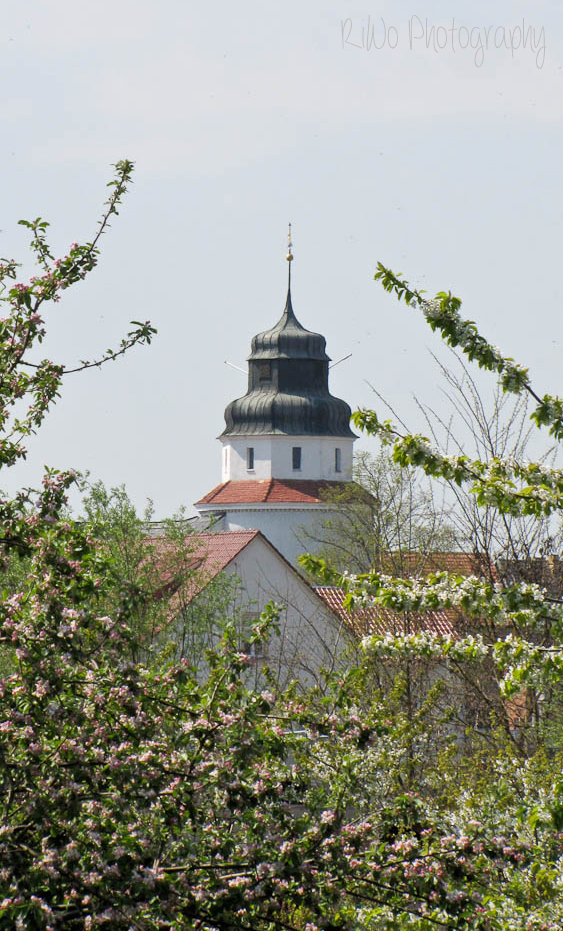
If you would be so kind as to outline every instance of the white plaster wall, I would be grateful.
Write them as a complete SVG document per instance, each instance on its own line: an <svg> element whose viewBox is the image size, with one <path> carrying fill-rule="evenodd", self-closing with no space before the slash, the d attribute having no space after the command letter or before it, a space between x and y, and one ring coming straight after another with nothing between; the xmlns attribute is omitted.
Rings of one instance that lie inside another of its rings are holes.
<svg viewBox="0 0 563 931"><path fill-rule="evenodd" d="M277 478L282 479L296 479L342 481L352 480L353 438L269 435L271 436L226 437L221 440L223 446L222 457L222 481ZM297 446L302 448L301 470L294 470L292 463L292 449ZM254 448L254 467L252 471L247 470L247 447ZM341 449L341 472L335 470L335 448Z"/></svg>
<svg viewBox="0 0 563 931"><path fill-rule="evenodd" d="M221 529L230 530L256 529L261 531L280 553L294 566L298 566L297 559L301 554L315 549L310 537L318 536L317 529L330 516L334 517L334 511L319 505L312 505L308 508L297 509L293 506L280 505L275 508L262 505L252 509L243 509L227 508Z"/></svg>
<svg viewBox="0 0 563 931"><path fill-rule="evenodd" d="M255 661L261 667L265 661L281 687L296 678L305 688L318 683L320 669L342 666L348 659L357 642L344 623L327 608L298 574L291 570L265 540L257 537L230 563L229 570L240 578L249 613L258 615L269 602L273 601L284 606L279 620L280 634L274 636L268 646L265 659Z"/></svg>

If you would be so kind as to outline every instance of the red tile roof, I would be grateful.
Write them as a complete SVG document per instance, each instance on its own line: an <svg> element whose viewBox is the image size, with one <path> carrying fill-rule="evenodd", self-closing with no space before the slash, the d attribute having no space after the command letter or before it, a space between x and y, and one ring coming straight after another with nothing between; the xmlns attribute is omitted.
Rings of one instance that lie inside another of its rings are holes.
<svg viewBox="0 0 563 931"><path fill-rule="evenodd" d="M259 530L247 530L243 531L232 531L212 533L204 533L194 534L190 539L195 545L194 555L198 560L200 565L204 564L208 570L213 572L214 576L224 569L249 543L259 535Z"/></svg>
<svg viewBox="0 0 563 931"><path fill-rule="evenodd" d="M443 635L455 635L455 628L451 612L439 611L420 613L401 614L380 606L373 606L369 608L351 612L343 606L345 595L344 589L327 587L317 587L315 591L333 612L350 626L355 634L359 636L366 636L372 634L383 635L387 633L400 634L427 631Z"/></svg>
<svg viewBox="0 0 563 931"><path fill-rule="evenodd" d="M162 538L152 538L147 541L156 557L159 568L159 577L162 584L155 597L168 599L170 618L176 616L182 604L187 604L204 590L206 586L242 552L248 544L258 537L275 552L291 573L316 596L326 603L317 589L310 585L259 530L246 530L189 534L185 540L185 548L172 541Z"/></svg>
<svg viewBox="0 0 563 931"><path fill-rule="evenodd" d="M475 554L463 552L449 551L450 552L418 553L390 553L383 557L382 564L382 570L397 577L424 577L433 572L444 571L457 575L464 576L474 575L498 581L498 574L494 565L485 554Z"/></svg>
<svg viewBox="0 0 563 931"><path fill-rule="evenodd" d="M316 588L317 593L342 619L347 621L357 635L364 636L370 633L382 634L427 631L444 635L460 636L468 622L459 611L454 609L404 615L379 606L350 613L343 607L344 590L334 588ZM421 553L387 553L382 560L381 570L396 577L422 578L433 572L444 571L460 576L474 575L498 581L498 574L494 565L485 555L451 551L425 554Z"/></svg>
<svg viewBox="0 0 563 931"><path fill-rule="evenodd" d="M262 480L236 481L229 481L218 486L202 498L196 504L212 504L216 505L246 503L320 503L324 500L321 496L324 490L336 490L347 483L309 480L269 479Z"/></svg>
<svg viewBox="0 0 563 931"><path fill-rule="evenodd" d="M152 539L148 541L159 562L159 571L162 584L161 592L168 595L178 593L181 588L184 600L191 600L214 578L253 540L260 534L259 530L248 530L211 533L195 533L187 536L184 549L173 542L163 538Z"/></svg>

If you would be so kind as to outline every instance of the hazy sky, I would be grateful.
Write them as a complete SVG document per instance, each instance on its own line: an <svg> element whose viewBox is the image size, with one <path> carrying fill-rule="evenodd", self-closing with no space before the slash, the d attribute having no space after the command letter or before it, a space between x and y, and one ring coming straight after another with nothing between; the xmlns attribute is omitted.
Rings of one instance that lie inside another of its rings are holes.
<svg viewBox="0 0 563 931"><path fill-rule="evenodd" d="M380 2L361 8L346 1L193 3L169 0L98 0L94 5L57 0L19 0L2 8L0 69L2 88L2 205L0 255L27 261L26 236L16 220L40 215L52 221L51 238L57 252L91 236L104 201L112 163L123 157L136 161L135 182L105 241L98 270L48 312L50 335L43 352L69 365L118 343L132 319L150 319L159 331L154 343L101 370L68 377L60 403L30 448L29 461L1 478L8 490L39 481L43 463L86 470L109 485L124 483L139 506L152 497L159 518L191 503L220 482L219 435L227 402L245 392L245 377L223 362L244 367L252 335L276 322L285 303L287 221L293 222L293 295L295 312L306 327L323 332L332 359L354 354L332 372L332 391L354 406L379 404L366 383L371 382L417 430L422 426L411 395L441 406L440 379L427 347L439 351L439 342L412 310L397 304L371 279L378 259L430 290L451 289L465 300L463 310L493 342L531 368L538 391L562 392L563 302L559 278L563 242L562 133L563 93L563 5L555 2Z"/></svg>

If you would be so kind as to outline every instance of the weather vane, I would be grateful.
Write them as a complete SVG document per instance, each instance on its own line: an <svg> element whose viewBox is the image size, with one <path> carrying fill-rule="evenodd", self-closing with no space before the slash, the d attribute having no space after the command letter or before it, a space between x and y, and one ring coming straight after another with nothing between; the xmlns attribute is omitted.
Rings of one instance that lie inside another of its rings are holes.
<svg viewBox="0 0 563 931"><path fill-rule="evenodd" d="M289 262L293 261L294 257L292 253L292 249L291 228L292 225L291 222L288 225L288 252L285 259Z"/></svg>

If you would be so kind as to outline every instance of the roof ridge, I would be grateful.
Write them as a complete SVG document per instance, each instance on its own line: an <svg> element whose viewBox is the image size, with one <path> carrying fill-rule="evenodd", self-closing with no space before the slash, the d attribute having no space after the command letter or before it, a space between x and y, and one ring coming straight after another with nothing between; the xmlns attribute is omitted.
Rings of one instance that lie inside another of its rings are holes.
<svg viewBox="0 0 563 931"><path fill-rule="evenodd" d="M232 538L233 535L255 535L261 532L257 529L238 529L240 530L220 531L211 531L197 532L188 536L195 537L209 537L228 536Z"/></svg>

